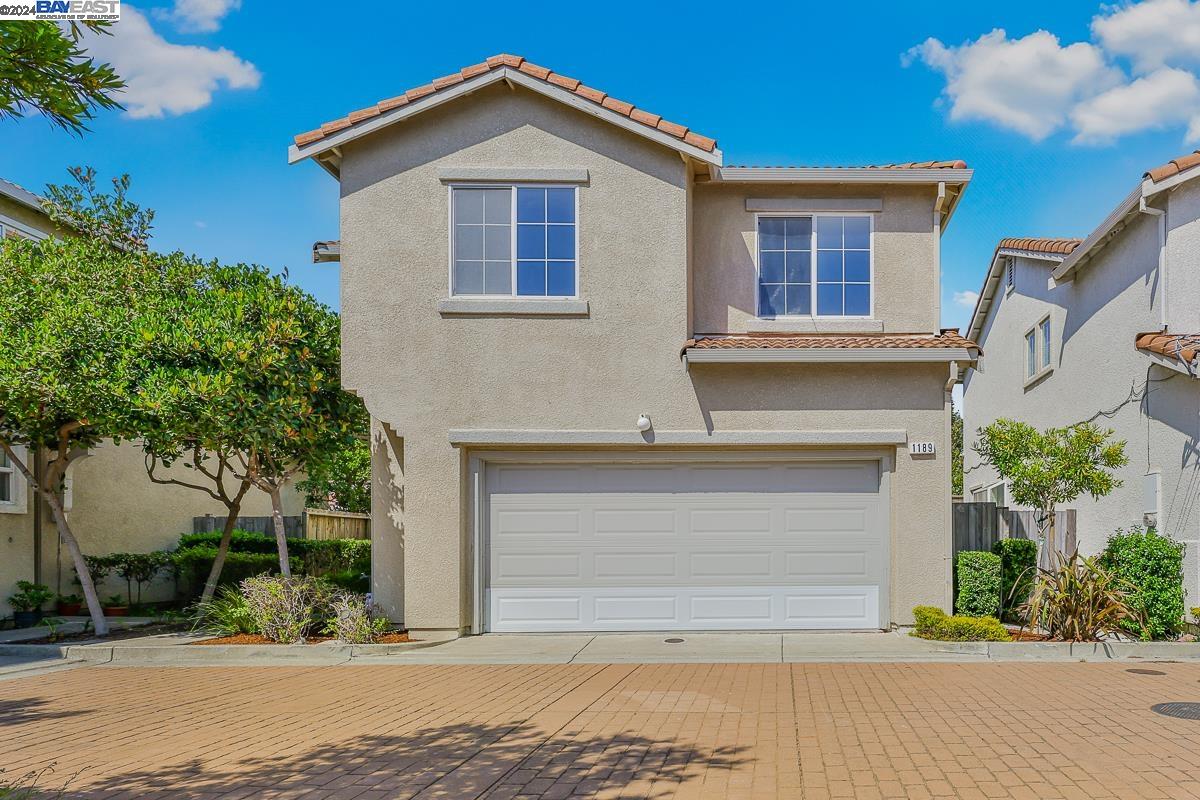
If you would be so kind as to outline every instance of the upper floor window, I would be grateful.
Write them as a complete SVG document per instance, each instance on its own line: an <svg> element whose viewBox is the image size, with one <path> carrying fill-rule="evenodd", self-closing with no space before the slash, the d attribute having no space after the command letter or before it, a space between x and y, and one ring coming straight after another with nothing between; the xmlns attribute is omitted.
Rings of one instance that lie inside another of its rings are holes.
<svg viewBox="0 0 1200 800"><path fill-rule="evenodd" d="M763 317L814 315L820 317L870 317L872 313L872 217L864 215L821 215L804 216L759 216L758 224L758 316Z"/></svg>
<svg viewBox="0 0 1200 800"><path fill-rule="evenodd" d="M451 293L456 296L509 296L571 298L577 295L576 189L572 187L513 185L509 186L452 187Z"/></svg>
<svg viewBox="0 0 1200 800"><path fill-rule="evenodd" d="M16 475L16 469L4 451L0 449L0 503L5 504L10 504L15 503Z"/></svg>
<svg viewBox="0 0 1200 800"><path fill-rule="evenodd" d="M1052 329L1050 316L1046 315L1037 325L1026 332L1025 337L1025 377L1027 383L1040 376L1049 370L1051 365L1052 343Z"/></svg>

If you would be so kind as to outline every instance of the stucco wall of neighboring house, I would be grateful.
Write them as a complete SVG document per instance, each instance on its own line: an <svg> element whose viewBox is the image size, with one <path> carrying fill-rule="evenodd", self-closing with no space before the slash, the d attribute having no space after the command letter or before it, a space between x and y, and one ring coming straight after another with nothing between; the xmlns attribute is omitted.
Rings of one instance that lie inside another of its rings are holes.
<svg viewBox="0 0 1200 800"><path fill-rule="evenodd" d="M679 357L688 334L688 180L679 154L526 91L498 85L342 147L342 289L344 384L359 392L375 420L375 486L392 485L390 494L374 498L375 596L389 614L416 629L460 630L470 622L466 455L449 444L451 429L631 430L640 412L650 415L657 431L903 428L947 452L944 366L878 366L694 365L690 374ZM584 317L455 316L439 314L436 303L448 296L448 191L438 178L439 167L587 168L591 179L579 192L580 294L591 306ZM917 602L944 603L947 533L948 460L914 461L902 452L892 484L896 577L893 581L893 618L904 622Z"/></svg>
<svg viewBox="0 0 1200 800"><path fill-rule="evenodd" d="M68 517L82 550L89 556L117 552L145 552L173 548L181 534L191 532L193 517L209 514L224 518L224 506L196 489L153 484L146 475L142 451L136 444L105 441L70 468L71 506ZM33 579L33 500L31 496L26 514L0 514L0 552L12 556L0 564L0 603L12 592L18 579ZM67 549L59 546L52 515L46 510L43 523L42 581L61 594L75 592L73 567ZM242 516L267 516L271 513L269 496L253 488L243 502ZM304 504L303 495L291 487L283 493L285 515L301 515ZM142 596L150 601L171 599L174 587L167 581L159 580ZM125 591L124 581L112 575L100 589L102 597ZM178 465L157 474L193 481L195 473ZM11 612L6 603L0 606L0 616Z"/></svg>
<svg viewBox="0 0 1200 800"><path fill-rule="evenodd" d="M1166 259L1167 285L1167 318L1172 332L1193 334L1200 333L1200 180L1192 180L1178 186L1169 193L1165 225L1167 233Z"/></svg>
<svg viewBox="0 0 1200 800"><path fill-rule="evenodd" d="M1071 281L1048 289L1049 262L1018 258L1015 291L1007 296L1002 289L985 325L980 343L985 353L982 371L970 371L965 382L965 491L997 481L993 469L981 463L973 446L976 430L1005 415L1043 428L1090 420L1114 430L1125 441L1130 463L1117 474L1124 484L1107 497L1095 500L1085 496L1065 506L1078 509L1078 542L1083 553L1099 552L1114 529L1142 523L1144 475L1155 470L1161 474L1161 530L1187 544L1186 585L1192 598L1200 597L1200 464L1200 382L1154 364L1133 347L1135 333L1158 328L1160 315L1157 220L1139 215ZM1053 331L1052 373L1032 385L1024 386L1024 333L1050 311ZM1177 268L1200 272L1194 255L1179 258Z"/></svg>
<svg viewBox="0 0 1200 800"><path fill-rule="evenodd" d="M700 183L695 188L695 332L702 333L797 330L797 319L763 320L757 318L756 214L746 210L747 199L830 199L829 208L837 210L837 200L844 198L882 199L882 211L874 213L874 318L886 332L931 332L938 329L938 242L933 233L934 186L827 186ZM819 319L805 320L801 329L861 332L872 329L859 321Z"/></svg>
<svg viewBox="0 0 1200 800"><path fill-rule="evenodd" d="M20 227L49 235L63 236L63 230L51 222L45 215L11 199L6 196L0 195L0 225L4 222L3 218L8 217Z"/></svg>

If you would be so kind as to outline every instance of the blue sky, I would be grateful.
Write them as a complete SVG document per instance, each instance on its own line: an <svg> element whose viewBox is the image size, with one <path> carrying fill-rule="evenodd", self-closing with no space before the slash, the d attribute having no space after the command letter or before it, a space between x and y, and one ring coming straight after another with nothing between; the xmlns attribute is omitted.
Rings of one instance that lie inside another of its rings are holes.
<svg viewBox="0 0 1200 800"><path fill-rule="evenodd" d="M35 190L66 179L66 166L90 163L104 174L131 173L136 199L157 210L156 246L288 269L296 282L337 308L337 266L308 263L312 240L337 237L337 185L311 162L288 167L285 152L294 134L499 52L516 53L718 139L729 164L849 164L962 157L977 173L944 239L944 324L966 326L969 297L954 294L976 291L997 238L1008 235L1085 235L1130 190L1144 170L1194 148L1200 133L1200 84L1194 75L1200 4L1162 0L1103 7L1093 2L1027 2L950 4L944 2L760 3L733 17L728 4L619 3L573 8L568 4L379 3L330 13L328 3L180 0L158 4L127 3L116 35L92 46L131 81L125 113L103 113L82 140L52 129L40 117L0 121L0 175Z"/></svg>

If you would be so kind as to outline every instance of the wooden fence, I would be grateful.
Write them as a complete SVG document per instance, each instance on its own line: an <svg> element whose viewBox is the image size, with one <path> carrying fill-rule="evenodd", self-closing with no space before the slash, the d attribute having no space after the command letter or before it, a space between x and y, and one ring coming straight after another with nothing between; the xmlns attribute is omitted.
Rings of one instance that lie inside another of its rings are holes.
<svg viewBox="0 0 1200 800"><path fill-rule="evenodd" d="M269 516L243 516L237 518L236 528L245 531L274 535L274 527L273 518ZM223 530L225 518L211 515L193 517L193 532L198 533L219 531ZM305 534L304 516L284 516L285 535L289 537L303 538Z"/></svg>
<svg viewBox="0 0 1200 800"><path fill-rule="evenodd" d="M333 539L347 538L352 539L370 539L370 515L350 512L310 509L302 515L284 516L285 535L290 538ZM244 516L237 519L236 528L247 531L274 535L273 517L268 516ZM221 531L224 525L224 518L210 515L193 518L193 533Z"/></svg>
<svg viewBox="0 0 1200 800"><path fill-rule="evenodd" d="M955 563L959 552L970 550L990 550L997 540L1007 538L1037 539L1036 511L1012 510L989 502L966 502L953 504L953 544ZM1039 558L1039 567L1050 567L1052 552L1060 552L1069 555L1077 549L1076 512L1073 508L1056 512L1055 529L1055 541L1046 541Z"/></svg>
<svg viewBox="0 0 1200 800"><path fill-rule="evenodd" d="M370 514L328 510L309 509L305 511L306 521L306 537L312 539L370 539Z"/></svg>

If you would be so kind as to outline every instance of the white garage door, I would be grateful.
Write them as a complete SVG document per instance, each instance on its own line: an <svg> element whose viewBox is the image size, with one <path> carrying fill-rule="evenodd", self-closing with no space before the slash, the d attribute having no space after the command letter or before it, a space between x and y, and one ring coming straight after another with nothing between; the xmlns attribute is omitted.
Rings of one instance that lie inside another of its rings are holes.
<svg viewBox="0 0 1200 800"><path fill-rule="evenodd" d="M485 477L488 529L486 554L488 631L579 631L765 629L872 629L886 623L887 514L877 461L808 462L489 464Z"/></svg>

